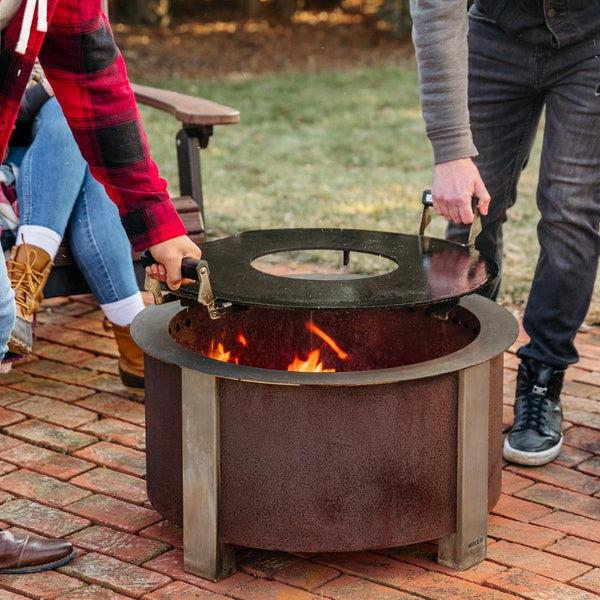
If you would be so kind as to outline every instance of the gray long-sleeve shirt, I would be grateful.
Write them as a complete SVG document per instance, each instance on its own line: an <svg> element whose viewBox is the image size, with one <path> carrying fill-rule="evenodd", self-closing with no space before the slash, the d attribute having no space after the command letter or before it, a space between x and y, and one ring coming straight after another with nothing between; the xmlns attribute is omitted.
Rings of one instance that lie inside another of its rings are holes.
<svg viewBox="0 0 600 600"><path fill-rule="evenodd" d="M470 129L468 106L468 62L467 33L468 29L467 0L410 0L411 13L413 21L413 38L418 64L422 110L426 125L427 134L433 146L435 164L461 158L477 156Z"/></svg>
<svg viewBox="0 0 600 600"><path fill-rule="evenodd" d="M427 133L433 146L435 164L455 159L475 156L477 152L470 133L468 103L468 59L467 36L468 27L467 0L410 0L413 23L413 37L419 68L421 102ZM561 48L595 36L600 29L600 2L595 0L476 0L474 9L492 21L510 37L518 42L555 48Z"/></svg>

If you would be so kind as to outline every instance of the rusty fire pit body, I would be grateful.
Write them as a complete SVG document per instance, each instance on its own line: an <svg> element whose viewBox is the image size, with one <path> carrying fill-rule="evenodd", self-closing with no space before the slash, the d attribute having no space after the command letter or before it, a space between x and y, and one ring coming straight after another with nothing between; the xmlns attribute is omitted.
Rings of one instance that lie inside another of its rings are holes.
<svg viewBox="0 0 600 600"><path fill-rule="evenodd" d="M146 386L148 494L155 509L167 518L184 526L185 570L216 580L236 570L230 545L299 552L351 551L396 546L440 538L440 563L463 569L485 558L487 513L499 499L501 480L503 353L517 337L516 322L506 310L481 296L467 296L440 317L425 306L384 307L329 310L288 309L254 306L213 321L202 306L182 307L179 301L149 308L139 315L133 326L134 339L146 352ZM302 356L319 347L324 365L336 372L307 373L284 370L297 354ZM328 334L350 356L344 357L306 329L309 322ZM232 352L229 363L207 357L218 342Z"/></svg>

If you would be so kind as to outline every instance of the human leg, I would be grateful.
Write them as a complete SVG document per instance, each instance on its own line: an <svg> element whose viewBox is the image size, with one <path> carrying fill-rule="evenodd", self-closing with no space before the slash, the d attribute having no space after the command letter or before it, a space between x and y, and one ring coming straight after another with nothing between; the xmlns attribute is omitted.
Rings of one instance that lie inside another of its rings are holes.
<svg viewBox="0 0 600 600"><path fill-rule="evenodd" d="M19 175L17 185L21 226L17 235L17 244L24 242L42 248L53 258L64 235L76 200L79 194L86 171L87 166L81 157L80 153L56 99L51 98L41 108L35 120L33 128L33 141L19 160Z"/></svg>
<svg viewBox="0 0 600 600"><path fill-rule="evenodd" d="M540 78L546 87L546 121L537 197L541 217L538 227L540 252L524 318L524 327L532 340L516 353L522 359L518 375L514 425L505 441L504 456L511 461L529 465L544 464L558 456L562 445L560 392L566 367L578 360L574 339L589 307L600 253L600 237L598 230L600 219L600 148L596 133L600 118L597 93L600 68L596 54L596 41L592 39L564 49L540 51L538 57Z"/></svg>
<svg viewBox="0 0 600 600"><path fill-rule="evenodd" d="M483 230L476 242L476 248L502 265L502 228L506 218L506 211L515 203L519 176L529 157L543 105L549 92L541 76L547 63L544 54L539 48L517 43L509 39L492 24L481 22L471 16L469 70L470 115L475 143L480 153L475 160L492 199L488 215L482 219ZM518 370L515 404L515 423L504 443L504 457L513 462L531 465L545 464L557 456L561 446L561 425L560 392L562 385L563 371L545 363L542 355L524 358ZM468 227L450 225L449 230L450 237L462 242ZM488 296L495 300L500 281L486 292Z"/></svg>
<svg viewBox="0 0 600 600"><path fill-rule="evenodd" d="M120 222L117 207L109 199L100 183L93 178L88 170L72 213L69 225L69 235L75 259L86 278L94 294L104 308L110 311L111 305L139 295L139 291L130 257L131 247ZM120 318L114 312L107 316L122 325L128 324L138 312L124 313Z"/></svg>
<svg viewBox="0 0 600 600"><path fill-rule="evenodd" d="M469 37L469 109L472 135L479 154L474 160L491 197L488 215L482 217L482 232L476 240L476 249L495 260L501 269L502 263L503 242L502 227L506 220L506 212L516 201L518 179L529 157L534 140L544 101L544 92L534 85L532 76L534 52L534 47L516 43L494 24L470 14ZM450 223L447 229L447 239L466 244L470 226ZM485 293L493 299L497 297L500 281Z"/></svg>
<svg viewBox="0 0 600 600"><path fill-rule="evenodd" d="M112 326L120 352L119 366L121 378L125 384L135 387L143 387L143 352L134 344L129 332L129 326L133 319L144 307L134 274L129 242L121 225L116 206L110 201L103 188L87 170L83 184L69 223L69 235L73 254L76 261Z"/></svg>
<svg viewBox="0 0 600 600"><path fill-rule="evenodd" d="M11 287L6 271L6 266L3 257L0 255L0 364L8 349L8 341L14 324L15 316L15 310L14 293Z"/></svg>
<svg viewBox="0 0 600 600"><path fill-rule="evenodd" d="M579 360L573 339L585 317L591 300L600 250L600 146L596 129L600 124L600 103L596 92L600 74L600 64L593 39L562 52L553 52L554 68L548 74L551 84L547 97L546 118L537 199L541 217L538 227L540 253L524 318L524 326L532 341L517 352L520 357L534 359L562 369Z"/></svg>
<svg viewBox="0 0 600 600"><path fill-rule="evenodd" d="M33 128L33 141L25 151L17 150L8 158L20 165L17 183L21 223L8 265L8 274L15 293L17 316L9 343L10 350L16 353L30 353L33 345L33 320L42 298L43 290L52 266L52 262L64 234L84 177L86 167L56 100L51 98L41 109L35 120Z"/></svg>

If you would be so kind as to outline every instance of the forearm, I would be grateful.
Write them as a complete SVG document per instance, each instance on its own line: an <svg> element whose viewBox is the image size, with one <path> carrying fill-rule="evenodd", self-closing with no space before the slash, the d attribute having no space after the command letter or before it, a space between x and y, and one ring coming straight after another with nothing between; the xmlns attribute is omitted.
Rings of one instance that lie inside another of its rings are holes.
<svg viewBox="0 0 600 600"><path fill-rule="evenodd" d="M468 55L467 42L468 16L466 10L466 0L410 0L413 23L413 39L415 47L419 72L421 104L427 133L433 147L435 164L456 159L475 156L477 151L473 143L470 129L468 107Z"/></svg>
<svg viewBox="0 0 600 600"><path fill-rule="evenodd" d="M166 181L159 177L158 170L151 157L121 54L118 50L106 21L99 12L99 2L84 3L73 0L67 0L58 6L40 56L40 60L81 151L94 177L104 185L109 196L118 206L123 225L134 248L141 249L184 234L185 229L166 192ZM70 11L80 11L76 22L83 24L81 34L85 34L86 42L74 53L71 46L80 41L82 35L66 34L71 17Z"/></svg>

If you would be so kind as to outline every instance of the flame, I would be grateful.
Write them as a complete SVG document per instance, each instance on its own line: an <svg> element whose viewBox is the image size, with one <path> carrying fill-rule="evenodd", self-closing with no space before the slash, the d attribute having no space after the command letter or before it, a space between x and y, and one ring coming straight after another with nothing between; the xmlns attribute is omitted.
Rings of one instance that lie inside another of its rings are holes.
<svg viewBox="0 0 600 600"><path fill-rule="evenodd" d="M319 362L320 358L320 349L315 349L309 353L308 357L303 361L296 355L293 361L288 365L287 370L290 371L315 372L334 372L336 369L327 369L323 368L323 363Z"/></svg>
<svg viewBox="0 0 600 600"><path fill-rule="evenodd" d="M209 350L207 353L207 357L217 360L225 362L229 362L230 360L231 351L225 351L224 345L220 341L215 348L215 344L214 340L211 340L211 345Z"/></svg>
<svg viewBox="0 0 600 600"><path fill-rule="evenodd" d="M311 321L306 323L306 328L310 331L315 334L319 337L336 353L339 358L343 360L347 359L349 355L345 351L341 350L337 344L334 340Z"/></svg>
<svg viewBox="0 0 600 600"><path fill-rule="evenodd" d="M297 353L294 354L295 358L287 367L287 371L312 372L335 372L335 368L325 368L321 359L321 352L318 348L309 352L305 360L300 359ZM221 342L216 343L215 340L211 340L210 347L206 355L207 357L224 362L239 364L239 357L241 352L245 349L249 347L248 341L241 331L239 331L236 338L237 343L243 348L236 355L232 356L232 350L225 350L225 345ZM349 357L349 354L342 350L334 340L311 321L306 323L306 327L310 332L315 334L327 345L333 350L340 359L345 360Z"/></svg>

